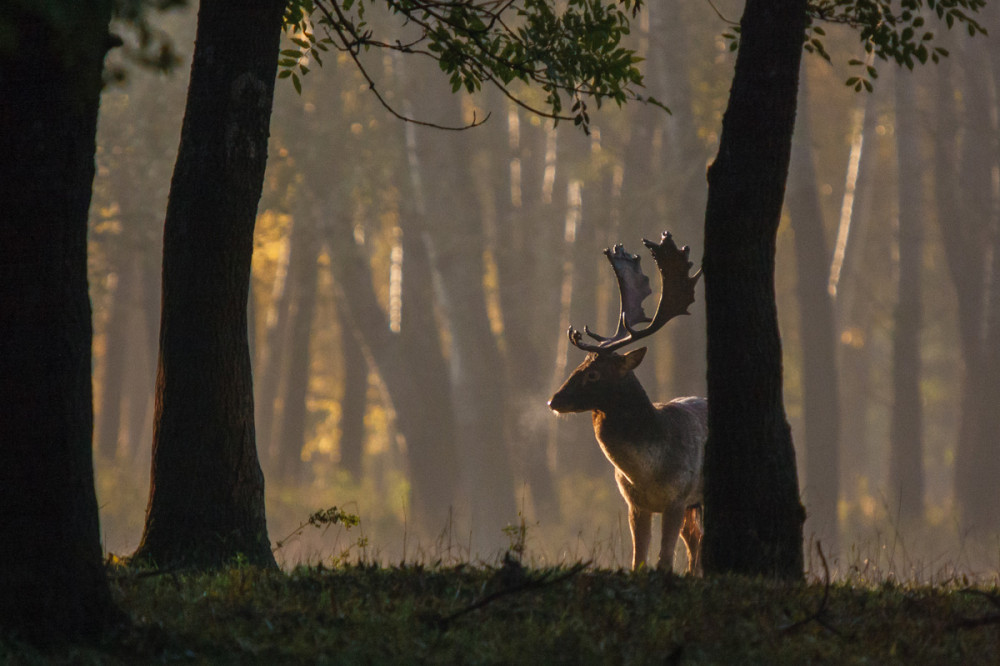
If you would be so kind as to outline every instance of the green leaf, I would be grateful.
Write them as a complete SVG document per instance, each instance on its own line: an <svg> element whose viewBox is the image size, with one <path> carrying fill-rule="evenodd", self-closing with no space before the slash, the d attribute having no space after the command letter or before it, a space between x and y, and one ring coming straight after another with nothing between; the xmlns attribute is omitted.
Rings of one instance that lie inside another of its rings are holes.
<svg viewBox="0 0 1000 666"><path fill-rule="evenodd" d="M291 74L292 83L297 93L301 95L301 83L298 75L293 72Z"/></svg>

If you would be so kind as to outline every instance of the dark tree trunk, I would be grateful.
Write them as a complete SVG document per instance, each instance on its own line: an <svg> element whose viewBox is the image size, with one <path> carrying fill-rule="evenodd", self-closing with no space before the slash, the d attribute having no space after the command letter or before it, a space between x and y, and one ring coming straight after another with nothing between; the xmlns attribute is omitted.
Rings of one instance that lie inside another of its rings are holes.
<svg viewBox="0 0 1000 666"><path fill-rule="evenodd" d="M921 268L923 249L923 212L919 126L912 77L908 71L901 69L895 73L895 129L898 172L898 217L897 238L898 248L897 301L894 320L892 368L893 402L890 427L890 450L888 487L890 512L905 526L915 525L922 519L924 494L922 405L920 391Z"/></svg>
<svg viewBox="0 0 1000 666"><path fill-rule="evenodd" d="M793 168L788 182L787 204L794 232L801 343L803 363L802 372L806 476L805 495L809 516L809 530L824 546L828 554L836 551L838 534L837 513L840 466L839 462L839 397L833 305L828 289L828 270L830 256L824 231L823 212L817 193L818 186L812 147L812 132L808 113L806 83L803 79L798 104L800 111L793 141L792 160Z"/></svg>
<svg viewBox="0 0 1000 666"><path fill-rule="evenodd" d="M151 487L144 534L135 558L166 566L220 567L241 556L253 565L275 566L265 526L263 477L256 454L251 369L247 337L247 308L254 223L263 181L284 0L202 0L186 110L165 222L162 308Z"/></svg>
<svg viewBox="0 0 1000 666"><path fill-rule="evenodd" d="M120 618L111 598L103 567L92 463L91 313L87 277L87 220L94 174L95 136L104 56L109 44L110 2L56 2L38 9L26 2L4 10L0 25L7 35L0 53L0 148L5 157L0 168L0 376L0 557L0 633L46 644L69 639L94 638Z"/></svg>
<svg viewBox="0 0 1000 666"><path fill-rule="evenodd" d="M795 113L798 77L806 15L806 0L748 0L743 16L740 47L728 107L724 116L719 153L708 173L709 191L706 215L704 262L708 332L709 437L705 460L705 533L703 561L707 573L731 572L798 580L803 574L802 533L804 514L799 498L794 449L782 402L782 361L774 289L774 265L777 232L788 169Z"/></svg>

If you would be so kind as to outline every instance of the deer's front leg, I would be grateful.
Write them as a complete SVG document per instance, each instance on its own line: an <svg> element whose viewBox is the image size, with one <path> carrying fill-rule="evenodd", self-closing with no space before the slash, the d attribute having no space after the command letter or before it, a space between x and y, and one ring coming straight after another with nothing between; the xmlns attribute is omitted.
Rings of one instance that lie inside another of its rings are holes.
<svg viewBox="0 0 1000 666"><path fill-rule="evenodd" d="M632 569L636 570L639 566L645 563L651 536L651 512L643 510L629 502L629 523L632 539L633 550Z"/></svg>
<svg viewBox="0 0 1000 666"><path fill-rule="evenodd" d="M669 506L662 514L661 526L662 530L660 552L657 567L668 571L672 571L674 554L677 539L684 521L684 513L683 508L679 509Z"/></svg>

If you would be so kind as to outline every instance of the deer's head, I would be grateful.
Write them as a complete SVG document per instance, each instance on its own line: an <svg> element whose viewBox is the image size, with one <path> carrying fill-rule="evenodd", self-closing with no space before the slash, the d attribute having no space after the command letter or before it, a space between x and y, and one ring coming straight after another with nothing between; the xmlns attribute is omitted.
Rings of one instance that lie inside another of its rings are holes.
<svg viewBox="0 0 1000 666"><path fill-rule="evenodd" d="M548 403L553 411L561 413L599 409L622 382L635 380L630 374L640 363L647 349L641 348L620 355L615 351L653 334L675 316L688 313L687 308L694 300L694 287L701 273L690 276L689 247L678 249L669 232L664 232L659 243L643 240L644 245L650 250L661 277L661 293L656 312L652 318L646 317L641 303L651 292L648 278L641 270L639 257L628 252L619 244L604 252L615 272L619 288L621 305L617 330L612 336L606 337L594 334L586 326L583 331L597 343L584 342L580 331L570 327L568 331L569 341L589 355L574 371ZM635 328L644 323L649 324L642 328Z"/></svg>
<svg viewBox="0 0 1000 666"><path fill-rule="evenodd" d="M592 352L575 370L548 402L549 408L558 413L582 412L603 408L609 397L621 383L626 381L630 373L638 366L647 350L643 347L621 355L613 352L605 353Z"/></svg>

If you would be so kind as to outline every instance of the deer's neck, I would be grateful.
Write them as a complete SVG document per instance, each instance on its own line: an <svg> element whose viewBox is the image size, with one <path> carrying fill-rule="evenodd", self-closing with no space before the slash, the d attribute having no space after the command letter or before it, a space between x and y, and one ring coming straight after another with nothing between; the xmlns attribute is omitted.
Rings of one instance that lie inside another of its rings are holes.
<svg viewBox="0 0 1000 666"><path fill-rule="evenodd" d="M596 436L613 462L616 452L622 449L633 449L642 443L657 439L660 427L656 415L656 410L637 378L630 372L615 391L609 393L606 403L591 413Z"/></svg>

